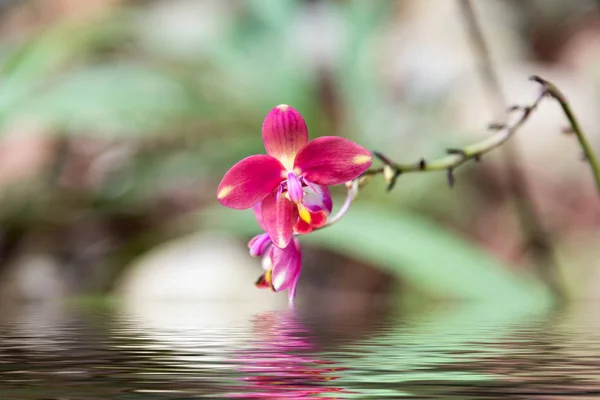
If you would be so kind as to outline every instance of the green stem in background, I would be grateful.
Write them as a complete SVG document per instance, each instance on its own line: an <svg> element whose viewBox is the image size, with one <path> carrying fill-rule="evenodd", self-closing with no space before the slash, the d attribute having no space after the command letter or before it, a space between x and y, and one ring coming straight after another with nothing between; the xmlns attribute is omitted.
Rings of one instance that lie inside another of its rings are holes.
<svg viewBox="0 0 600 400"><path fill-rule="evenodd" d="M527 178L523 171L522 165L524 158L519 148L509 141L503 148L503 168L506 181L506 188L510 191L513 205L520 228L523 251L530 253L533 265L538 271L539 278L544 281L557 297L564 298L564 291L558 275L559 268L554 252L551 234L546 227L539 212L536 208L528 187ZM507 103L490 51L490 47L485 39L483 29L475 9L475 0L458 0L458 5L462 12L462 18L468 33L469 40L477 63L477 71L490 103L494 112L494 118L504 117Z"/></svg>
<svg viewBox="0 0 600 400"><path fill-rule="evenodd" d="M539 212L536 208L528 187L527 178L523 171L522 165L524 158L519 148L509 141L503 148L503 163L502 168L505 174L506 188L510 191L513 205L520 228L523 251L530 253L533 265L537 270L540 279L545 282L558 298L564 298L564 291L558 273L559 268L554 252L551 234L546 227ZM477 62L477 71L494 113L494 118L505 117L505 110L508 104L501 86L499 77L490 53L490 47L485 39L483 29L475 9L475 0L458 0L458 4L462 14L462 19L467 31L473 54Z"/></svg>
<svg viewBox="0 0 600 400"><path fill-rule="evenodd" d="M594 178L597 191L600 197L600 167L598 160L594 151L589 143L579 122L574 114L570 105L563 93L552 83L538 76L532 76L531 79L541 84L544 88L545 92L559 103L569 122L571 130L576 136L585 156L586 160L590 166Z"/></svg>

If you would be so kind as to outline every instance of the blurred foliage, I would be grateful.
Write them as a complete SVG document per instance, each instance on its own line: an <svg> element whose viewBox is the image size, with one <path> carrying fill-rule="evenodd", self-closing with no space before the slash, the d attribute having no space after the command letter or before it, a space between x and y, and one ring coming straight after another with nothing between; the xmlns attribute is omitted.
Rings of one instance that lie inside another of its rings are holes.
<svg viewBox="0 0 600 400"><path fill-rule="evenodd" d="M457 235L421 216L379 206L365 205L357 201L347 216L335 225L302 238L301 242L335 251L363 261L372 266L383 269L399 280L406 282L416 295L442 300L484 300L501 301L505 304L546 304L550 297L544 287L526 272L516 274ZM207 226L224 229L237 234L253 235L257 233L257 225L251 212L242 213L219 208L205 210L202 218Z"/></svg>

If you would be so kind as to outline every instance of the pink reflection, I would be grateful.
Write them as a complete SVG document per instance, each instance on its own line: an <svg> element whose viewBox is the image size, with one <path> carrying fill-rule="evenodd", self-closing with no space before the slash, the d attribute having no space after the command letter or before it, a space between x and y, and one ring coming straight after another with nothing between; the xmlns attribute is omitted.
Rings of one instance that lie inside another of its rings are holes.
<svg viewBox="0 0 600 400"><path fill-rule="evenodd" d="M234 387L235 392L227 397L252 399L275 398L287 399L316 398L318 395L328 393L328 398L332 398L330 393L350 393L343 388L325 384L340 378L335 374L347 368L334 367L336 363L315 358L315 346L310 340L311 332L302 324L294 309L271 312L255 315L253 331L255 339L249 348L245 350L234 360L239 363L238 370L244 375L240 378L242 385Z"/></svg>

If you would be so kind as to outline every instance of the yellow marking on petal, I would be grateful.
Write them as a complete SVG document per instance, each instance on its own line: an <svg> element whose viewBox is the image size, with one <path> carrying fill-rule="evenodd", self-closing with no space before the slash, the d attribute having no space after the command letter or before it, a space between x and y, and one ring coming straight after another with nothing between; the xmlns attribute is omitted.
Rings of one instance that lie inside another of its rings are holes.
<svg viewBox="0 0 600 400"><path fill-rule="evenodd" d="M293 156L292 158L284 156L280 156L278 159L285 168L288 171L292 169L294 161L294 160ZM281 176L285 179L287 179L287 171L282 171Z"/></svg>
<svg viewBox="0 0 600 400"><path fill-rule="evenodd" d="M272 269L269 269L265 274L265 280L268 284L271 291L275 291L273 284L272 277Z"/></svg>
<svg viewBox="0 0 600 400"><path fill-rule="evenodd" d="M280 110L281 111L285 111L290 108L290 106L286 104L281 104L276 107L276 108Z"/></svg>
<svg viewBox="0 0 600 400"><path fill-rule="evenodd" d="M371 156L367 155L358 155L354 157L352 162L359 165L371 162L372 159Z"/></svg>
<svg viewBox="0 0 600 400"><path fill-rule="evenodd" d="M222 199L229 195L232 191L233 190L233 186L231 185L229 185L224 187L218 192L217 197L218 199Z"/></svg>
<svg viewBox="0 0 600 400"><path fill-rule="evenodd" d="M255 283L255 286L259 288L263 288L268 287L271 291L275 291L274 288L272 281L272 269L268 269L263 275L261 275Z"/></svg>
<svg viewBox="0 0 600 400"><path fill-rule="evenodd" d="M303 205L302 204L298 204L298 209L300 218L309 224L311 223L311 215L307 208Z"/></svg>

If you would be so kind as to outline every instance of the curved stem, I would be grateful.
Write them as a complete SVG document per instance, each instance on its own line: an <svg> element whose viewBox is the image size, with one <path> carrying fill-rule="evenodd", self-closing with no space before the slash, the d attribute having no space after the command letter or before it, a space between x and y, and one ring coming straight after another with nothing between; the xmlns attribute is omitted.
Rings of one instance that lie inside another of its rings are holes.
<svg viewBox="0 0 600 400"><path fill-rule="evenodd" d="M594 151L586 137L565 96L554 84L538 76L533 76L529 79L542 84L542 90L536 99L528 106L513 106L508 109L512 112L521 111L521 116L514 123L506 125L491 124L490 129L496 129L497 133L486 139L460 149L447 149L448 155L432 161L427 161L423 158L416 162L408 164L396 163L381 153L373 152L384 164L384 167L371 169L366 172L362 178L383 174L388 183L388 190L392 189L397 179L401 174L413 172L448 171L449 184L453 183L453 170L470 160L479 161L482 155L499 147L506 142L525 124L544 98L553 98L559 103L569 122L571 129L577 138L591 169L599 196L600 196L600 164Z"/></svg>
<svg viewBox="0 0 600 400"><path fill-rule="evenodd" d="M532 76L531 79L543 85L547 94L553 98L559 103L569 122L571 130L576 136L588 163L592 171L598 193L600 197L600 165L594 151L589 143L579 122L573 112L571 107L563 93L552 83L538 76Z"/></svg>
<svg viewBox="0 0 600 400"><path fill-rule="evenodd" d="M529 118L547 94L546 90L543 89L533 103L528 106L513 106L508 110L514 112L521 111L521 116L514 123L505 125L491 124L489 129L496 129L497 133L490 137L481 141L467 146L461 149L447 149L447 156L431 161L427 161L423 158L416 162L408 164L395 163L381 153L375 152L374 154L386 165L382 168L372 169L366 172L365 175L371 175L385 174L389 184L388 191L393 187L398 176L404 173L415 172L444 171L448 171L449 183L452 183L453 179L452 173L454 169L470 160L479 161L482 155L499 147L510 139L516 132Z"/></svg>
<svg viewBox="0 0 600 400"><path fill-rule="evenodd" d="M328 219L328 221L323 227L315 229L316 230L325 228L332 225L341 219L346 213L349 209L352 203L357 196L359 191L359 180L357 179L352 181L351 181L346 184L348 191L346 199L339 211L332 218Z"/></svg>

